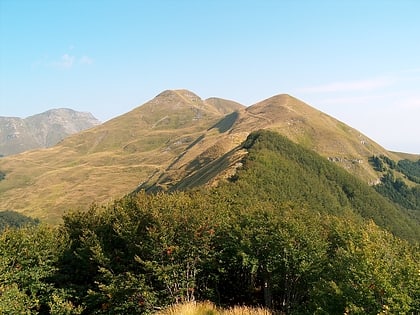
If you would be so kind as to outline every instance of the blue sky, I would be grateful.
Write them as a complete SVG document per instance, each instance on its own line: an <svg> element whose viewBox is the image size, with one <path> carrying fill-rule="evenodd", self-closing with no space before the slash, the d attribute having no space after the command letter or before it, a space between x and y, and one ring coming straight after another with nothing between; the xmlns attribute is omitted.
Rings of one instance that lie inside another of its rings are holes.
<svg viewBox="0 0 420 315"><path fill-rule="evenodd" d="M0 0L0 116L26 117L53 108L66 107L90 112L103 121L124 113L142 104L164 90L182 88L189 89L203 98L214 96L235 100L247 106L279 93L288 93L356 128L390 150L420 153L420 0L377 1L267 0L244 1L224 0L151 0L147 1L121 0Z"/></svg>

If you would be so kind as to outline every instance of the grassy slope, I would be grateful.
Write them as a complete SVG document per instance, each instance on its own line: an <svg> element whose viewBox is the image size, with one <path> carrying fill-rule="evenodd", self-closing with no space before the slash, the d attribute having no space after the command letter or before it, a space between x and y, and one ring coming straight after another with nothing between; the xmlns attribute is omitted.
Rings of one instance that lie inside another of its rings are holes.
<svg viewBox="0 0 420 315"><path fill-rule="evenodd" d="M196 139L205 131L225 115L225 110L229 110L242 106L231 102L224 109L222 100L218 100L219 107L203 101L191 92L181 90L179 91L165 91L149 102L128 113L89 130L68 138L52 148L28 152L0 159L0 169L6 173L6 178L0 184L0 209L14 210L54 222L59 221L63 213L70 209L84 208L92 202L105 202L119 197L131 191L142 182L157 172L162 171Z"/></svg>
<svg viewBox="0 0 420 315"><path fill-rule="evenodd" d="M398 158L350 127L288 95L278 95L246 108L235 102L214 98L203 101L197 95L185 90L164 92L145 104L128 113L96 127L66 139L53 148L28 152L0 160L0 170L7 173L6 179L0 182L0 209L14 210L51 221L59 221L62 213L70 209L83 208L93 202L106 202L120 197L136 188L167 189L186 188L204 184L214 184L221 178L231 176L245 152L237 149L250 132L261 129L275 130L294 141L331 159L366 182L375 182L379 176L368 163L368 157L374 154L385 154L398 161Z"/></svg>
<svg viewBox="0 0 420 315"><path fill-rule="evenodd" d="M290 139L304 146L317 152L323 156L332 159L351 172L367 182L376 181L377 175L372 169L368 162L368 158L374 154L392 155L392 154L358 131L326 114L311 107L302 102L297 99L287 95L280 95L268 99L259 103L247 110L254 115L261 117L260 119L270 120L266 128L274 130L284 135ZM276 113L275 117L270 113Z"/></svg>
<svg viewBox="0 0 420 315"><path fill-rule="evenodd" d="M154 187L155 186L166 189L188 188L207 183L212 184L222 177L233 172L238 160L245 153L235 150L246 138L250 132L261 129L273 130L333 161L368 184L378 182L380 174L373 169L368 160L373 155L385 155L395 160L400 158L394 154L389 152L373 141L356 130L329 116L288 95L278 95L227 116L204 134L198 144L206 144L206 148L200 155L195 157L187 150L182 158L157 179L146 182L143 188ZM215 142L215 138L206 139L215 129L224 131Z"/></svg>
<svg viewBox="0 0 420 315"><path fill-rule="evenodd" d="M420 154L415 154L399 152L392 152L393 154L397 156L401 159L406 159L414 162L420 160Z"/></svg>

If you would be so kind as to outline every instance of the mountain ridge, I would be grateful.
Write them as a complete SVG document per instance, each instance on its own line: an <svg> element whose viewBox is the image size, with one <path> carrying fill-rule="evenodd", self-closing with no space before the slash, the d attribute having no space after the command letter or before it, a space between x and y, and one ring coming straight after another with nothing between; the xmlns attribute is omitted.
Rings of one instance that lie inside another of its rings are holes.
<svg viewBox="0 0 420 315"><path fill-rule="evenodd" d="M0 168L6 175L4 180L0 182L0 209L13 210L53 221L59 221L65 211L84 207L92 202L108 202L135 189L140 183L157 172L162 172L189 146L206 130L224 117L224 112L189 91L182 90L178 91L165 91L149 101L125 114L112 119L98 126L68 137L53 147L46 149L26 152L10 157L1 158ZM227 100L227 107L242 107L244 106ZM221 104L226 101L218 99ZM29 170L26 165L32 166Z"/></svg>
<svg viewBox="0 0 420 315"><path fill-rule="evenodd" d="M0 183L0 209L13 210L54 222L59 221L63 213L71 209L85 208L91 203L105 203L136 190L146 189L151 191L185 189L203 185L216 185L219 181L232 176L246 153L240 146L251 132L262 129L270 129L287 137L296 143L315 151L368 183L374 183L381 176L369 162L369 157L376 154L398 159L394 153L388 151L353 128L287 94L277 95L247 107L233 101L216 98L204 100L189 90L166 90L147 102L120 116L114 118L98 126L68 137L53 147L24 153L0 159L0 169L6 176Z"/></svg>
<svg viewBox="0 0 420 315"><path fill-rule="evenodd" d="M378 174L369 163L369 158L374 155L386 155L398 160L398 156L388 151L357 130L287 94L279 94L228 115L217 123L224 125L223 132L219 137L217 142L208 145L207 152L203 151L200 158L204 161L220 158L227 152L232 150L245 140L250 132L261 129L268 129L276 131L297 143L317 152L331 161L339 164L355 175L361 177L370 184L377 183L379 179ZM173 172L170 168L166 170L166 176L160 175L158 179L155 177L142 184L138 189L144 188L148 189L152 186L159 185L163 189L169 189L173 186L178 187L176 175L180 169L185 169L185 172L181 172L183 177L194 176L194 169L193 164L200 163L195 159L190 159L190 165L184 158L171 165ZM204 133L198 143L211 142L214 138L207 139ZM222 143L226 149L219 154L215 154ZM213 129L211 127L207 132L210 136ZM181 178L183 185L186 185L185 178ZM184 153L184 157L188 156L188 151ZM227 119L229 123L222 123ZM229 164L236 165L235 161ZM216 177L214 182L219 181Z"/></svg>
<svg viewBox="0 0 420 315"><path fill-rule="evenodd" d="M74 134L86 129L99 125L100 121L95 118L91 113L85 112L80 112L67 108L57 108L48 110L44 112L23 118L15 117L0 117L0 154L5 156L24 152L28 150L51 147L69 135Z"/></svg>

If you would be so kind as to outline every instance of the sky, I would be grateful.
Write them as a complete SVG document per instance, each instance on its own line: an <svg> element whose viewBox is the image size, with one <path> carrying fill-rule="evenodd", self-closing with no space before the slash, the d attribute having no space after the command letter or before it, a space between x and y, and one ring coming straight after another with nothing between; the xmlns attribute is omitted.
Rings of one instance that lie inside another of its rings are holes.
<svg viewBox="0 0 420 315"><path fill-rule="evenodd" d="M287 93L336 118L357 129L389 150L420 154L420 1L414 0L348 0L253 0L53 0L0 0L0 116L25 117L51 109L64 107L90 112L103 122L129 111L168 89L189 89L204 99L213 96L234 100L248 106L277 94Z"/></svg>

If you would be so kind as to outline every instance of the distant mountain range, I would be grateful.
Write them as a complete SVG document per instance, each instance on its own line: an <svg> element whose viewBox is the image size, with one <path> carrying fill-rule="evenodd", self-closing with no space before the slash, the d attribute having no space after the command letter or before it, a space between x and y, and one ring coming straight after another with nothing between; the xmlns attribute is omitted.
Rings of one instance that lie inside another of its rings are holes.
<svg viewBox="0 0 420 315"><path fill-rule="evenodd" d="M75 111L71 109L62 108L58 109L52 109L45 112L28 117L23 119L15 117L0 117L0 156L6 156L23 152L28 150L42 148L50 147L56 144L63 139L68 136L89 128L99 125L100 121L95 118L91 113L81 112Z"/></svg>
<svg viewBox="0 0 420 315"><path fill-rule="evenodd" d="M35 150L0 159L0 170L4 175L0 183L0 210L13 210L52 222L59 222L63 213L71 209L86 209L90 204L108 202L134 191L144 190L149 192L179 190L202 186L213 186L234 175L247 152L242 145L250 133L262 129L272 130L287 137L294 142L321 155L332 163L341 167L367 184L379 183L383 173L375 168L370 161L372 156L384 156L394 161L409 157L415 160L420 156L408 156L388 151L355 129L289 95L277 95L248 107L233 101L218 98L202 99L192 92L185 90L169 90L161 93L151 100L129 112L90 129L71 135L47 150Z"/></svg>

